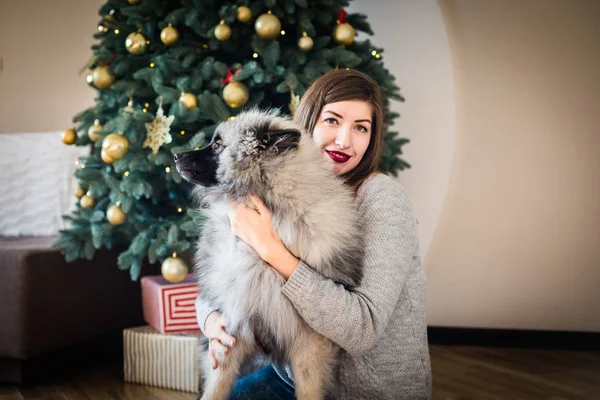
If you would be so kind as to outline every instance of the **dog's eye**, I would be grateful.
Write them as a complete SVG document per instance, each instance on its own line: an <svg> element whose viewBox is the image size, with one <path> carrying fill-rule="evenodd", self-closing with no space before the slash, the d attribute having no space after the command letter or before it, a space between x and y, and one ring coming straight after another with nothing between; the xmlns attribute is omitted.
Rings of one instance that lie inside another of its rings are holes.
<svg viewBox="0 0 600 400"><path fill-rule="evenodd" d="M216 154L220 152L223 148L223 141L220 139L219 139L212 143L212 150L214 154Z"/></svg>

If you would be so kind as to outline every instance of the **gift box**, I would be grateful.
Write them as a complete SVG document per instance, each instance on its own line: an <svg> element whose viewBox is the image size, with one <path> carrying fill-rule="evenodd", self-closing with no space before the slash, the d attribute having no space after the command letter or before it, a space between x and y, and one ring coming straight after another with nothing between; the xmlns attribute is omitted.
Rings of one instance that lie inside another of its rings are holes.
<svg viewBox="0 0 600 400"><path fill-rule="evenodd" d="M150 325L158 331L162 333L171 333L195 331L199 331L195 309L195 301L199 293L198 287L193 276L189 274L181 283L170 283L161 276L147 276L142 278L141 282L144 320Z"/></svg>
<svg viewBox="0 0 600 400"><path fill-rule="evenodd" d="M124 346L124 381L195 393L199 393L201 388L200 372L198 362L200 333L163 334L148 326L125 329L123 334Z"/></svg>

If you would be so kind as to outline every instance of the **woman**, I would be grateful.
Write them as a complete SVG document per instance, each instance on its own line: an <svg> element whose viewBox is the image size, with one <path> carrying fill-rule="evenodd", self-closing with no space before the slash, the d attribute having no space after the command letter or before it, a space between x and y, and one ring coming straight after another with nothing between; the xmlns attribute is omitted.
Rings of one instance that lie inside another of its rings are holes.
<svg viewBox="0 0 600 400"><path fill-rule="evenodd" d="M383 107L379 86L370 78L355 70L335 70L317 79L305 94L295 116L295 121L307 130L322 149L322 158L327 167L355 189L357 205L365 238L364 278L359 286L350 290L324 277L289 252L272 227L271 214L257 197L252 199L258 209L242 207L229 213L234 233L254 248L261 257L283 276L286 281L281 290L309 326L341 347L339 372L333 397L343 399L428 399L431 391L431 375L426 328L426 279L420 260L416 225L409 201L401 186L394 180L378 171L383 143ZM288 367L269 366L238 380L229 399L294 399L293 378ZM210 338L209 353L214 369L218 366L214 352L228 353L230 347L235 346L235 339L225 331L226 317L197 300L198 321L206 336Z"/></svg>

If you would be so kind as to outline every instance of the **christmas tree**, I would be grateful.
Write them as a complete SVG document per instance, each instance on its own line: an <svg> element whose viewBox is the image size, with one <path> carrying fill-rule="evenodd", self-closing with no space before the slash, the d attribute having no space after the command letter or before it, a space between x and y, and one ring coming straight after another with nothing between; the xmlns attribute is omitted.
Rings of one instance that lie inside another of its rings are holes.
<svg viewBox="0 0 600 400"><path fill-rule="evenodd" d="M217 124L252 106L263 109L276 107L289 115L309 85L318 77L334 68L352 68L364 72L379 82L386 99L386 126L390 126L398 115L389 111L389 99L403 100L393 77L383 65L382 51L367 40L355 40L356 31L373 34L365 15L345 13L349 1L327 0L274 0L226 2L207 0L109 0L99 11L101 18L89 68L88 83L98 90L95 105L74 116L75 128L66 130L63 136L64 143L91 147L90 154L81 158L75 175L79 183L76 193L79 201L73 214L65 217L70 222L55 245L61 248L68 261L81 257L91 259L98 248L126 245L118 260L119 268L130 271L131 279L139 279L145 257L152 264L156 262L179 263L172 256L192 252L202 225L202 214L193 207L189 194L191 188L176 172L173 154L199 148L209 141ZM394 175L409 165L399 157L407 140L397 137L395 132L387 132L381 169Z"/></svg>

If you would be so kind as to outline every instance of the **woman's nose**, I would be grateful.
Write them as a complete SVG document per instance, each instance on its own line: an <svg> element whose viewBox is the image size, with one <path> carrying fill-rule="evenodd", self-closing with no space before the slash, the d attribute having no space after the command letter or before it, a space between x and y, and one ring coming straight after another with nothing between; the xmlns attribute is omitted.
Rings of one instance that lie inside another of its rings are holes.
<svg viewBox="0 0 600 400"><path fill-rule="evenodd" d="M335 142L341 149L345 149L350 147L352 142L351 135L349 128L348 128L343 125L339 128L336 138Z"/></svg>

